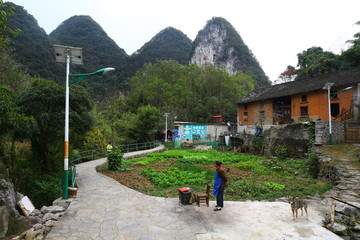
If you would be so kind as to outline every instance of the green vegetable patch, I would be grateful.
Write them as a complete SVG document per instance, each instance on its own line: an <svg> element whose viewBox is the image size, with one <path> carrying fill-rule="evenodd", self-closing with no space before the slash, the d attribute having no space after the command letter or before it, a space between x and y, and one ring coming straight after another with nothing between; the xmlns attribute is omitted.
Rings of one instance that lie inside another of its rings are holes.
<svg viewBox="0 0 360 240"><path fill-rule="evenodd" d="M214 163L217 159L223 162L223 168L226 170L229 181L224 195L226 200L271 200L289 195L303 197L310 195L320 194L332 188L330 184L325 183L313 178L311 173L313 168L311 161L306 159L286 159L273 157L267 158L251 155L244 155L232 152L220 152L213 150L169 150L161 153L153 153L143 157L126 160L123 163L128 171L113 173L111 176L123 184L146 194L165 197L178 197L178 193L177 189L181 187L189 187L198 192L204 192L207 183L213 184L213 180L215 172ZM132 182L132 179L137 182Z"/></svg>

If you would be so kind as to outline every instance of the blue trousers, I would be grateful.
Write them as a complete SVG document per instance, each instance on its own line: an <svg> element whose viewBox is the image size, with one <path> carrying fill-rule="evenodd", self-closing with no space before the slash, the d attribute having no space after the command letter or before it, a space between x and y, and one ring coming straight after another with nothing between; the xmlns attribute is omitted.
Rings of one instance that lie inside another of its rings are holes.
<svg viewBox="0 0 360 240"><path fill-rule="evenodd" d="M223 198L224 188L219 188L218 191L216 198L217 202L217 206L219 207L223 207Z"/></svg>

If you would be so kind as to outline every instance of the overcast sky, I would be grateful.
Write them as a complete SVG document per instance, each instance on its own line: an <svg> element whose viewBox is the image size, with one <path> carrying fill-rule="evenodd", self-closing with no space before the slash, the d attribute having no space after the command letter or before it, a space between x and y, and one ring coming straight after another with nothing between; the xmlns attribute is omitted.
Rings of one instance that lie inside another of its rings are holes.
<svg viewBox="0 0 360 240"><path fill-rule="evenodd" d="M222 17L229 21L238 32L246 44L252 51L270 80L276 80L280 73L289 65L297 66L297 54L313 46L320 46L326 51L331 51L338 54L347 48L346 40L353 39L354 34L360 31L360 27L354 24L360 20L360 0L222 0L126 0L12 0L11 2L22 6L37 19L38 23L48 34L64 21L75 15L89 15L97 22L114 41L130 55L141 47L159 32L169 26L176 28L194 40L197 34L213 16Z"/></svg>

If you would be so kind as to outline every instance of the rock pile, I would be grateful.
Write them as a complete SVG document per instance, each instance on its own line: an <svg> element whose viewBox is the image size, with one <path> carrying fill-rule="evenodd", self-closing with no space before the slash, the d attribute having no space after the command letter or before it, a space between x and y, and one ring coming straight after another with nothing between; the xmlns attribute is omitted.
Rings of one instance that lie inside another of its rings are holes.
<svg viewBox="0 0 360 240"><path fill-rule="evenodd" d="M37 239L43 239L46 235L60 218L69 205L72 199L64 200L58 199L53 202L53 206L47 207L43 206L40 210L36 209L27 217L21 214L21 210L17 205L18 201L23 198L23 195L15 191L13 184L3 179L0 179L0 240L16 232L24 232L21 234L11 239L24 239L28 240Z"/></svg>
<svg viewBox="0 0 360 240"><path fill-rule="evenodd" d="M11 239L15 240L22 239L28 240L39 239L44 239L45 235L49 233L52 228L61 217L66 209L64 207L60 206L53 206L47 207L43 206L40 210L36 209L30 214L30 218L31 217L38 220L35 224L33 224L31 228L27 230L20 235L13 238Z"/></svg>
<svg viewBox="0 0 360 240"><path fill-rule="evenodd" d="M342 202L337 202L335 208L335 215L334 220L335 220L334 224L331 225L330 230L346 239L353 239L357 240L360 239L360 204L357 204L358 208L353 207L346 204L340 203ZM330 222L330 214L326 214L324 222L326 223Z"/></svg>

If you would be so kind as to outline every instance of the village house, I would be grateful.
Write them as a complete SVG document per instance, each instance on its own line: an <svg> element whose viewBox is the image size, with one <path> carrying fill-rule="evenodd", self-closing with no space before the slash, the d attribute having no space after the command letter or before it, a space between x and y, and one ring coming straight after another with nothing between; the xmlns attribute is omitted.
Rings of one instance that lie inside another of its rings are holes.
<svg viewBox="0 0 360 240"><path fill-rule="evenodd" d="M330 109L332 121L359 120L360 92L360 68L348 70L326 75L294 81L254 90L238 102L238 132L255 133L257 127L264 129L285 124L294 124L302 122L308 122L329 121L328 92L327 86L330 86Z"/></svg>

